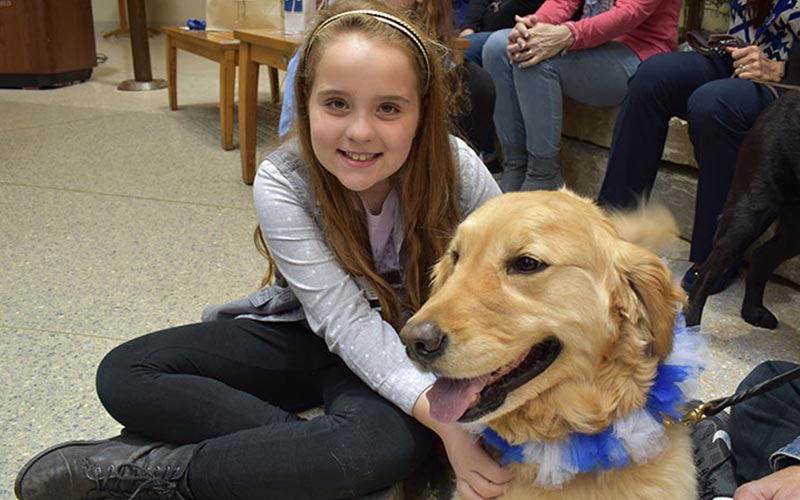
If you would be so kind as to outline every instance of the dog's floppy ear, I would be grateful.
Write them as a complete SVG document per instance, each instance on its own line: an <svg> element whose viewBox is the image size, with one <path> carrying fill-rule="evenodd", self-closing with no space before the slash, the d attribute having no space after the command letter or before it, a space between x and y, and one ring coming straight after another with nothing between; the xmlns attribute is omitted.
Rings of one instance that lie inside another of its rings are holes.
<svg viewBox="0 0 800 500"><path fill-rule="evenodd" d="M685 295L673 281L672 274L665 264L653 253L635 245L622 241L618 258L616 283L612 295L612 306L622 323L621 331L633 329L633 333L652 345L652 354L661 360L672 351L673 328L678 304L685 303Z"/></svg>

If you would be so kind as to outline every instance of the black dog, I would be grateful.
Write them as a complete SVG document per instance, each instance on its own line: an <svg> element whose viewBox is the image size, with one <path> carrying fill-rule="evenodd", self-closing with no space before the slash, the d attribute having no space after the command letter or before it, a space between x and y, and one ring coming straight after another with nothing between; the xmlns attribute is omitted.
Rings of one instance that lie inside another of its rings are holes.
<svg viewBox="0 0 800 500"><path fill-rule="evenodd" d="M724 271L741 259L746 249L777 219L776 234L753 253L746 280L746 288L741 314L745 321L758 327L773 328L777 326L777 318L763 306L763 296L766 283L771 274L782 262L800 253L800 91L787 91L764 110L746 136L740 148L730 194L722 213L710 256L704 263L696 281L689 294L689 303L686 319L688 325L698 325L711 287Z"/></svg>

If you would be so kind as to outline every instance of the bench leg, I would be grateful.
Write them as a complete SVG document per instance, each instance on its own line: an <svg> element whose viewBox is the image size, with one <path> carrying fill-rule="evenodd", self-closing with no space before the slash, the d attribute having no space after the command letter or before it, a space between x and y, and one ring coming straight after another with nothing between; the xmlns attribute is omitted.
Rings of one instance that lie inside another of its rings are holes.
<svg viewBox="0 0 800 500"><path fill-rule="evenodd" d="M269 69L271 99L273 103L280 103L280 90L278 76L278 69L270 66Z"/></svg>
<svg viewBox="0 0 800 500"><path fill-rule="evenodd" d="M223 149L228 150L233 149L233 109L236 61L237 52L228 50L224 52L220 65L220 124L222 145Z"/></svg>
<svg viewBox="0 0 800 500"><path fill-rule="evenodd" d="M250 51L250 44L243 41L240 45L239 54L239 104L238 108L239 120L239 137L242 177L243 182L248 185L253 183L255 175L256 137L256 119L259 69L259 65L251 60Z"/></svg>
<svg viewBox="0 0 800 500"><path fill-rule="evenodd" d="M176 67L177 61L177 50L172 41L172 37L167 33L166 40L166 68L168 87L169 106L171 110L178 110L176 82L177 71Z"/></svg>

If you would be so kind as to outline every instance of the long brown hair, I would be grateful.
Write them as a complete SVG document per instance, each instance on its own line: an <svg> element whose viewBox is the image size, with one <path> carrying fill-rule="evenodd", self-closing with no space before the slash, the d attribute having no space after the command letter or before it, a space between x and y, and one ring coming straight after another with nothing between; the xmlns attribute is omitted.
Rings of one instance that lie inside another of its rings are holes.
<svg viewBox="0 0 800 500"><path fill-rule="evenodd" d="M440 44L451 49L453 41L455 29L452 2L448 0L424 0L415 4L414 12L420 22L424 27L429 36L433 37Z"/></svg>
<svg viewBox="0 0 800 500"><path fill-rule="evenodd" d="M760 28L764 23L767 17L771 11L775 2L774 0L747 0L745 4L746 9L749 16L752 21L755 28Z"/></svg>
<svg viewBox="0 0 800 500"><path fill-rule="evenodd" d="M402 308L415 312L427 298L430 268L443 252L460 218L457 167L448 132L450 119L445 101L446 93L440 54L423 30L397 12L382 4L363 0L342 0L320 13L315 26L322 24L326 19L347 11L366 9L387 13L400 19L420 35L416 41L399 30L367 14L351 14L342 16L318 31L313 27L299 64L295 85L297 117L296 129L303 161L314 198L321 213L322 228L328 245L341 264L351 275L362 278L378 297L383 318L398 329L403 323ZM394 229L403 231L403 246L401 250L401 265L406 292L403 305L394 289L375 269L363 206L357 194L347 189L320 164L312 150L309 114L309 100L319 61L326 47L343 35L355 32L369 38L394 45L409 55L417 72L420 113L418 128L406 162L390 180L399 197L404 227ZM257 231L256 244L270 261L270 269L274 271L274 264L262 236Z"/></svg>

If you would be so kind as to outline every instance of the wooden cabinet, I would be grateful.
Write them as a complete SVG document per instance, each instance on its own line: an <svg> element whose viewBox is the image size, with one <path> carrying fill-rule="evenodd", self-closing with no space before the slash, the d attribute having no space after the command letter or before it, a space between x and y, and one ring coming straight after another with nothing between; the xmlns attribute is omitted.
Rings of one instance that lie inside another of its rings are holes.
<svg viewBox="0 0 800 500"><path fill-rule="evenodd" d="M0 87L39 87L56 85L89 79L96 62L96 57L91 0L0 0Z"/></svg>

